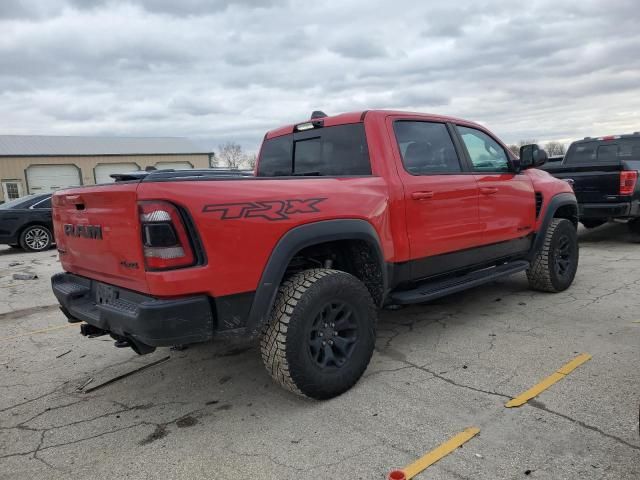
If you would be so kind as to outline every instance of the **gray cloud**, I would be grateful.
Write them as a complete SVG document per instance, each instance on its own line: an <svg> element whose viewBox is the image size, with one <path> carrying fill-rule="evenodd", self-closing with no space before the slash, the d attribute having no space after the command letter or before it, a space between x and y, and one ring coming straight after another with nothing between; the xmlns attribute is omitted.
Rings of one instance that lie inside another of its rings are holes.
<svg viewBox="0 0 640 480"><path fill-rule="evenodd" d="M265 131L280 124L299 121L318 108L332 113L369 108L389 108L431 111L482 121L508 142L524 138L568 140L585 136L638 130L640 126L640 33L637 29L640 19L635 0L588 1L536 0L517 6L495 0L451 2L378 1L316 2L252 0L228 1L190 0L2 0L0 6L0 125L6 133L173 135L191 136L213 147L229 139L255 150Z"/></svg>

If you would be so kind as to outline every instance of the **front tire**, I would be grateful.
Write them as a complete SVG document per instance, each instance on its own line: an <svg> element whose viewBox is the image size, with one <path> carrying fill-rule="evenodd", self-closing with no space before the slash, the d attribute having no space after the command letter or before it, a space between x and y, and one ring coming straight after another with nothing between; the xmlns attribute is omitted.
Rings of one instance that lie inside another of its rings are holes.
<svg viewBox="0 0 640 480"><path fill-rule="evenodd" d="M51 232L47 227L40 225L32 225L23 230L20 236L20 246L26 251L34 252L46 250L51 246L53 237Z"/></svg>
<svg viewBox="0 0 640 480"><path fill-rule="evenodd" d="M567 289L573 282L577 269L579 257L579 249L576 229L572 222L566 219L556 218L551 221L545 235L542 249L537 254L526 273L531 289L548 292L559 292Z"/></svg>
<svg viewBox="0 0 640 480"><path fill-rule="evenodd" d="M328 269L312 269L295 274L281 285L269 322L264 328L261 343L263 363L275 381L285 388L297 394L320 400L332 398L350 389L360 378L368 366L375 344L375 327L377 311L370 293L362 282L352 275L345 272Z"/></svg>

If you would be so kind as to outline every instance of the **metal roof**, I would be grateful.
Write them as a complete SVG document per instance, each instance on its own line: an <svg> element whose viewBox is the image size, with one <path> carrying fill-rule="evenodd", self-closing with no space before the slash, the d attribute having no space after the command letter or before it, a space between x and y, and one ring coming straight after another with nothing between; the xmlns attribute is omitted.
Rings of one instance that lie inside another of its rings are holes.
<svg viewBox="0 0 640 480"><path fill-rule="evenodd" d="M84 156L101 155L138 155L161 154L206 154L209 152L186 138L176 137L101 137L79 136L52 136L30 135L0 135L0 156L53 156L80 155Z"/></svg>

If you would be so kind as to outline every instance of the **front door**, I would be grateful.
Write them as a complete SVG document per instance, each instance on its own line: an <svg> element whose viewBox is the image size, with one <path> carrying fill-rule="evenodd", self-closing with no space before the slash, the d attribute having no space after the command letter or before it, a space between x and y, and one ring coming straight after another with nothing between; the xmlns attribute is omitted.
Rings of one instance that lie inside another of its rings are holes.
<svg viewBox="0 0 640 480"><path fill-rule="evenodd" d="M526 174L516 174L510 164L507 152L498 142L486 133L480 130L463 126L456 126L465 148L479 189L479 220L483 228L483 244L492 244L520 239L533 232L536 220L535 193L531 179Z"/></svg>
<svg viewBox="0 0 640 480"><path fill-rule="evenodd" d="M412 277L419 278L435 273L433 258L427 258L471 248L482 244L482 229L478 220L478 188L474 175L464 171L454 145L447 125L443 123L407 120L395 120L393 125L398 155L401 161L399 173L404 186L406 220L412 265Z"/></svg>

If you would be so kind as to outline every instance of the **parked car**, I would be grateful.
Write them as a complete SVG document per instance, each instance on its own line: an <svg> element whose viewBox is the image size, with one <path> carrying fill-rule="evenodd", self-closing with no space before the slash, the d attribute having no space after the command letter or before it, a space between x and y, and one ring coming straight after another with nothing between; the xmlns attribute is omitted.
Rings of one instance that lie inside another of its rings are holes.
<svg viewBox="0 0 640 480"><path fill-rule="evenodd" d="M0 205L0 244L7 244L15 248L21 248L27 251L40 251L48 249L54 243L51 202L51 193L31 195L19 198Z"/></svg>
<svg viewBox="0 0 640 480"><path fill-rule="evenodd" d="M205 341L217 336L260 337L263 362L275 381L293 392L321 400L339 395L356 383L368 365L374 348L377 308L385 305L421 303L526 270L531 289L555 293L570 287L578 266L577 201L569 185L534 167L545 159L544 151L528 145L519 160L484 126L463 120L433 115L384 111L366 111L328 117L316 111L310 120L268 131L261 149L255 177L221 176L212 171L154 172L110 185L71 188L53 194L54 228L64 272L52 277L53 290L70 322L86 321L81 330L87 336L110 334L119 347L129 346L143 354L157 347Z"/></svg>
<svg viewBox="0 0 640 480"><path fill-rule="evenodd" d="M573 186L579 205L580 220L586 228L593 228L613 219L626 219L632 231L640 234L640 188L638 188L638 172L640 168L640 131L632 134L606 136L595 138L588 137L571 144L562 162L555 164L548 163L542 168L558 178L567 181Z"/></svg>

